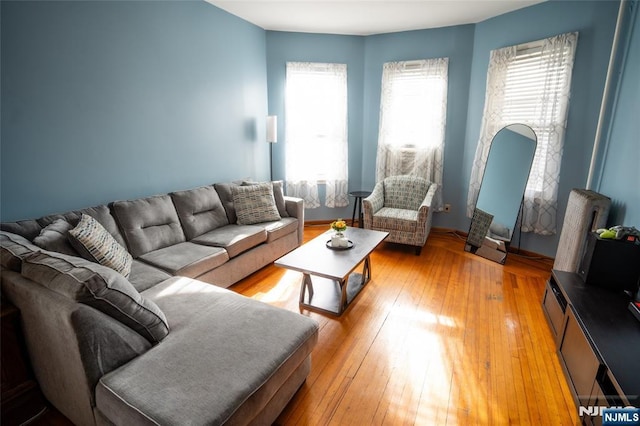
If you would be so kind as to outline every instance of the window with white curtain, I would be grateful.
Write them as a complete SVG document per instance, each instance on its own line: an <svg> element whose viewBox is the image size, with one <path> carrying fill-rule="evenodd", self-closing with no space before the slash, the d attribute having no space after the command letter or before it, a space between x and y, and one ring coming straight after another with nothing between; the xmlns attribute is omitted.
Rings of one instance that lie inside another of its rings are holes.
<svg viewBox="0 0 640 426"><path fill-rule="evenodd" d="M305 208L319 207L318 183L324 183L326 187L326 196L325 205L329 207L342 207L348 205L348 167L347 106L347 64L287 62L286 68L285 125L286 179L287 194L305 199Z"/></svg>
<svg viewBox="0 0 640 426"><path fill-rule="evenodd" d="M556 234L557 195L566 123L569 104L571 79L578 34L569 33L534 42L495 50L491 52L487 77L485 101L481 132L472 171L467 208L467 213L470 218L474 208L493 136L504 126L517 123L529 125L536 132L537 144L534 160L525 192L521 224L522 231L547 235Z"/></svg>
<svg viewBox="0 0 640 426"><path fill-rule="evenodd" d="M448 80L448 57L433 59L384 63L383 70L381 92L380 120L376 169L376 182L393 175L418 175L442 186L444 140L445 136Z"/></svg>

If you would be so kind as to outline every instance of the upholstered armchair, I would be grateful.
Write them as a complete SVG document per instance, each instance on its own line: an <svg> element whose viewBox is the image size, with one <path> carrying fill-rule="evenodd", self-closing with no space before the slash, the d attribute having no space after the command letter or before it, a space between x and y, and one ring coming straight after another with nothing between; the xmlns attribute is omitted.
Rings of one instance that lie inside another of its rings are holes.
<svg viewBox="0 0 640 426"><path fill-rule="evenodd" d="M432 203L439 189L438 185L420 177L405 175L400 176L391 176L376 184L371 195L363 200L364 216L364 228L389 232L389 235L385 241L415 246L415 255L419 255L425 243L431 228L433 208Z"/></svg>

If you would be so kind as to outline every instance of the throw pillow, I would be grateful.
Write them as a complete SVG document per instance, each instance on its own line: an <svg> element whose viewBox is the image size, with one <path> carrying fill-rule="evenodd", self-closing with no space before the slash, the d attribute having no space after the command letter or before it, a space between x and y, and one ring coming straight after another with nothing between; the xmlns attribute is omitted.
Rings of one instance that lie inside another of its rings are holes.
<svg viewBox="0 0 640 426"><path fill-rule="evenodd" d="M96 262L113 269L121 274L125 277L129 276L133 259L126 249L120 245L102 225L92 217L83 213L80 221L74 229L69 230L69 238L72 245L82 257L88 260Z"/></svg>
<svg viewBox="0 0 640 426"><path fill-rule="evenodd" d="M49 251L53 251L65 254L77 256L78 252L72 246L68 238L68 232L75 227L64 219L57 219L52 223L45 227L33 241L36 246Z"/></svg>
<svg viewBox="0 0 640 426"><path fill-rule="evenodd" d="M152 343L159 342L169 333L169 326L165 315L155 303L143 297L127 279L110 268L77 257L54 253L35 252L23 259L22 275L40 284L61 295L83 304L91 306L136 331Z"/></svg>
<svg viewBox="0 0 640 426"><path fill-rule="evenodd" d="M283 180L277 181L271 181L273 189L273 193L276 205L278 212L281 217L290 217L286 209L286 205L284 197L283 184ZM245 186L258 184L260 182L247 181L243 181L241 184Z"/></svg>
<svg viewBox="0 0 640 426"><path fill-rule="evenodd" d="M237 219L237 223L241 225L247 225L264 222L280 220L281 218L278 212L273 194L273 186L269 183L262 183L258 184L245 186L236 186L232 187L233 198Z"/></svg>

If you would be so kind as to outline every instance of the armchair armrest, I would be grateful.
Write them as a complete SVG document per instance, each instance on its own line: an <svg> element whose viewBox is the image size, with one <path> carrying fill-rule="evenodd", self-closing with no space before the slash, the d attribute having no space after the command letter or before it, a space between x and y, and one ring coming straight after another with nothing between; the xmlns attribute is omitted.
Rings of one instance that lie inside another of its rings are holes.
<svg viewBox="0 0 640 426"><path fill-rule="evenodd" d="M439 193L440 189L439 185L432 182L426 195L419 208L418 213L418 229L421 229L425 231L425 238L429 234L431 226L432 216L433 210L432 205L434 201Z"/></svg>
<svg viewBox="0 0 640 426"><path fill-rule="evenodd" d="M432 206L434 200L439 192L440 186L432 182L426 195L419 208L419 215L425 214Z"/></svg>
<svg viewBox="0 0 640 426"><path fill-rule="evenodd" d="M384 203L384 191L383 182L378 182L375 186L371 194L367 197L362 200L363 208L364 228L371 229L373 222L373 215L383 207Z"/></svg>

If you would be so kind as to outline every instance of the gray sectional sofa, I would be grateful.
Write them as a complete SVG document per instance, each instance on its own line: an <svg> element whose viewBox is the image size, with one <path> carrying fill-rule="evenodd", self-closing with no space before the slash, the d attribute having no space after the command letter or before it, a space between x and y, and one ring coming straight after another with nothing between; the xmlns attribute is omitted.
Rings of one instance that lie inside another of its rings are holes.
<svg viewBox="0 0 640 426"><path fill-rule="evenodd" d="M271 424L305 380L310 370L310 356L318 337L318 324L310 318L250 299L224 289L301 244L304 218L302 200L282 196L281 182L241 185L225 183L135 200L127 200L38 219L0 224L2 294L20 309L25 338L35 375L45 396L60 411L77 425L109 424L126 425L149 424L176 425ZM80 237L84 222L94 224L93 246Z"/></svg>

